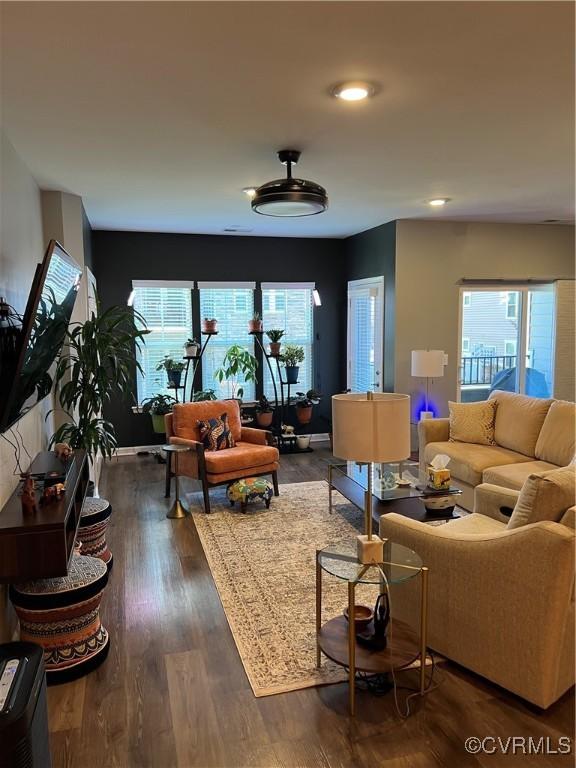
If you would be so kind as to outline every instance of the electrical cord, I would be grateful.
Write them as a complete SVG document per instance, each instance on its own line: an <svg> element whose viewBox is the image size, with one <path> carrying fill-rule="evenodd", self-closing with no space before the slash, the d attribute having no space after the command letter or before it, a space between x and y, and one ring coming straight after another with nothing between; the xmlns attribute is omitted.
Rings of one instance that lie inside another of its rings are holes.
<svg viewBox="0 0 576 768"><path fill-rule="evenodd" d="M21 445L25 452L27 456L29 461L32 462L32 457L27 448L26 447L24 439L19 429L19 426L17 421L12 430L11 430L14 435L14 429L18 436L19 436Z"/></svg>
<svg viewBox="0 0 576 768"><path fill-rule="evenodd" d="M20 475L20 476L24 474L20 463L20 448L16 440L16 445L7 437L5 433L0 433L0 437L2 437L11 447L14 453L15 465L15 470L13 471L13 475Z"/></svg>

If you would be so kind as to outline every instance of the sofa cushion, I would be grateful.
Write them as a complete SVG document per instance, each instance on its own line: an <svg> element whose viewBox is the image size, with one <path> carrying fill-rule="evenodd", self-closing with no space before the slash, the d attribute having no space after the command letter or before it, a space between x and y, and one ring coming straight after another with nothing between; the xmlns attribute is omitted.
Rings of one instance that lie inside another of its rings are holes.
<svg viewBox="0 0 576 768"><path fill-rule="evenodd" d="M495 421L495 440L498 445L526 456L535 457L536 443L547 413L553 400L537 398L515 393L495 390L489 395L489 400L495 400L498 404Z"/></svg>
<svg viewBox="0 0 576 768"><path fill-rule="evenodd" d="M200 429L197 422L221 417L223 412L227 414L229 427L235 442L239 441L241 437L241 430L240 411L238 401L234 400L218 400L186 403L175 404L173 408L172 423L173 434L178 437L197 441L201 441Z"/></svg>
<svg viewBox="0 0 576 768"><path fill-rule="evenodd" d="M576 404L567 401L557 400L552 402L545 419L538 438L535 449L536 458L549 462L561 467L565 467L572 462L576 451Z"/></svg>
<svg viewBox="0 0 576 768"><path fill-rule="evenodd" d="M450 441L454 441L484 445L495 445L494 434L494 429L496 406L496 401L488 401L473 403L458 403L449 401Z"/></svg>
<svg viewBox="0 0 576 768"><path fill-rule="evenodd" d="M499 446L488 446L446 441L429 443L425 446L424 457L427 464L439 453L447 454L451 459L448 467L451 471L452 476L464 482L474 486L482 483L482 472L489 467L531 461L530 457L505 449Z"/></svg>
<svg viewBox="0 0 576 768"><path fill-rule="evenodd" d="M274 447L253 444L239 441L234 448L205 452L206 471L210 474L222 474L235 471L255 468L277 462L279 457L278 449Z"/></svg>
<svg viewBox="0 0 576 768"><path fill-rule="evenodd" d="M448 522L442 528L443 531L449 531L455 535L464 534L491 534L500 532L506 529L506 523L501 522L485 515L473 513Z"/></svg>
<svg viewBox="0 0 576 768"><path fill-rule="evenodd" d="M516 490L520 490L530 474L543 472L559 468L551 463L543 461L527 461L521 463L490 467L483 472L482 478L482 482Z"/></svg>
<svg viewBox="0 0 576 768"><path fill-rule="evenodd" d="M576 492L576 470L575 466L571 466L530 475L524 484L507 527L516 528L529 524L545 520L559 522L568 508L574 505Z"/></svg>

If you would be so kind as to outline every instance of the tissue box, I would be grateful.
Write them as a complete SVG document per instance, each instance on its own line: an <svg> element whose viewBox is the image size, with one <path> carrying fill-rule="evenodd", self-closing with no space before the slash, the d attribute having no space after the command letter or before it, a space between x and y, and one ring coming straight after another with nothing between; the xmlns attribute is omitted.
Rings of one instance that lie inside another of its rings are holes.
<svg viewBox="0 0 576 768"><path fill-rule="evenodd" d="M450 486L451 474L449 469L436 469L429 465L428 470L428 485L436 490L447 490Z"/></svg>

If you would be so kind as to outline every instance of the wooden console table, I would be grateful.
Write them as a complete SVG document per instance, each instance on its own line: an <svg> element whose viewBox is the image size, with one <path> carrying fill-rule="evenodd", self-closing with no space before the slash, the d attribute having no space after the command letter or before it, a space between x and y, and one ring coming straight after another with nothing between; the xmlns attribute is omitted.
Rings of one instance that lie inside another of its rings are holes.
<svg viewBox="0 0 576 768"><path fill-rule="evenodd" d="M64 496L47 504L37 503L36 511L31 513L23 512L19 488L14 492L0 512L0 583L9 583L32 579L66 575L73 550L83 504L89 480L89 468L86 451L76 449L70 463L65 480L66 490ZM38 491L38 500L42 494Z"/></svg>

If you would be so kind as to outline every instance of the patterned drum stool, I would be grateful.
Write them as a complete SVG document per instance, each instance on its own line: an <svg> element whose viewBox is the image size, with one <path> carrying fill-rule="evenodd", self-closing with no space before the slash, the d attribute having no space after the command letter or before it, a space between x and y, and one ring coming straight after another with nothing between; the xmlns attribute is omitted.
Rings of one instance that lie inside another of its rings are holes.
<svg viewBox="0 0 576 768"><path fill-rule="evenodd" d="M232 506L238 500L241 505L241 511L245 512L249 501L259 499L265 502L266 507L268 510L273 494L273 487L272 483L263 477L252 477L238 480L230 484L227 489L227 496Z"/></svg>
<svg viewBox="0 0 576 768"><path fill-rule="evenodd" d="M10 598L20 621L20 640L36 643L43 647L47 682L53 684L70 681L86 674L95 668L106 658L109 648L109 634L101 624L99 610L103 590L108 580L107 566L98 558L74 554L66 576L32 581L10 585Z"/></svg>
<svg viewBox="0 0 576 768"><path fill-rule="evenodd" d="M82 543L82 554L100 558L107 566L109 571L112 567L113 557L107 545L106 538L106 531L112 511L112 507L106 499L87 497L83 504L77 537L77 541Z"/></svg>

